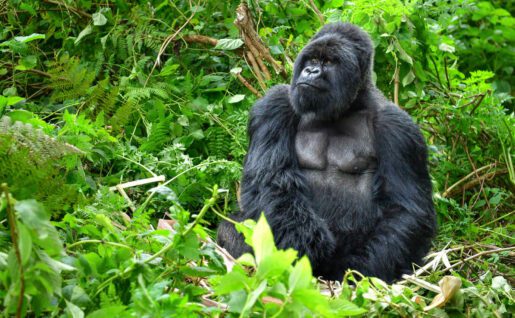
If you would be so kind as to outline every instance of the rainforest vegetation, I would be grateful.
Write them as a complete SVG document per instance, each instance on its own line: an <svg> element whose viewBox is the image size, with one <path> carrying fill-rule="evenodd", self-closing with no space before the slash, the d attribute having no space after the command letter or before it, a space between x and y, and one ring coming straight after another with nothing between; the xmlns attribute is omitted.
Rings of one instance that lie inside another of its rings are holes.
<svg viewBox="0 0 515 318"><path fill-rule="evenodd" d="M0 317L336 317L511 317L515 309L514 297L515 127L513 92L515 85L515 10L513 1L437 0L250 0L246 1L184 0L0 0ZM412 116L421 129L429 147L429 161L439 228L425 267L391 285L349 270L341 283L316 280L306 257L298 259L295 250L277 250L265 219L238 225L255 252L234 260L216 245L216 226L238 208L238 188L248 141L246 132L249 109L272 85L289 82L296 55L324 24L339 21L352 22L369 32L375 44L374 81L387 97Z"/></svg>

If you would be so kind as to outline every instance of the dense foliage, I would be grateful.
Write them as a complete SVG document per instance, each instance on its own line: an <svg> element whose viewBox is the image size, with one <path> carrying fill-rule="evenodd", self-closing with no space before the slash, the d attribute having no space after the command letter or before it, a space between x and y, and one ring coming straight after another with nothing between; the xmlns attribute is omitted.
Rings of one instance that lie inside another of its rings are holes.
<svg viewBox="0 0 515 318"><path fill-rule="evenodd" d="M247 1L254 28L273 60L253 56L249 42L234 22L240 1L0 0L0 312L3 317L153 317L238 316L242 317L351 316L508 317L515 309L513 288L515 183L514 153L515 125L513 101L515 46L515 21L511 1L435 0L345 0ZM249 106L270 86L287 81L296 55L321 24L334 21L351 21L369 31L376 45L374 79L385 94L416 118L430 146L430 162L439 221L439 235L427 270L394 286L350 271L341 286L329 285L330 296L320 292L306 258L297 259L295 250L277 251L265 220L238 224L255 251L235 263L222 257L213 241L218 221L237 209L238 182L247 142L246 125ZM441 280L443 302L428 306L441 288L435 285ZM122 183L140 180L140 185L131 187Z"/></svg>

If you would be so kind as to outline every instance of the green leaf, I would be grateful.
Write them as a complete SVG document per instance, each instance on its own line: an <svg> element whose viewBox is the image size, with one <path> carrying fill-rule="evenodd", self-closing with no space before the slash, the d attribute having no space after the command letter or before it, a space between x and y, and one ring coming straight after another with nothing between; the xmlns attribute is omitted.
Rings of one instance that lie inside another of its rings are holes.
<svg viewBox="0 0 515 318"><path fill-rule="evenodd" d="M248 296L242 311L244 313L251 309L252 308L259 297L263 292L265 289L267 285L267 281L265 280L260 283L260 284L257 288L252 291Z"/></svg>
<svg viewBox="0 0 515 318"><path fill-rule="evenodd" d="M84 317L84 313L79 307L72 303L67 300L65 300L66 302L66 312L67 312L69 317L76 318L82 318Z"/></svg>
<svg viewBox="0 0 515 318"><path fill-rule="evenodd" d="M19 62L19 63L16 67L17 70L28 70L34 68L37 64L37 57L34 55L30 55L23 57Z"/></svg>
<svg viewBox="0 0 515 318"><path fill-rule="evenodd" d="M233 104L233 103L237 103L241 101L245 98L245 95L242 94L232 95L228 100L228 103Z"/></svg>
<svg viewBox="0 0 515 318"><path fill-rule="evenodd" d="M297 256L297 252L293 249L289 249L285 251L281 250L277 251L266 257L262 261L259 266L257 270L256 275L259 279L263 279L267 278L269 279L273 279L282 275L285 271L289 269L291 265Z"/></svg>
<svg viewBox="0 0 515 318"><path fill-rule="evenodd" d="M249 246L252 246L252 236L253 230L256 226L256 222L255 221L251 219L247 219L242 222L235 224L235 228L236 228L238 232L243 234L245 241Z"/></svg>
<svg viewBox="0 0 515 318"><path fill-rule="evenodd" d="M258 266L264 258L273 253L276 249L274 243L273 235L269 226L263 214L262 213L254 229L252 236L252 245Z"/></svg>
<svg viewBox="0 0 515 318"><path fill-rule="evenodd" d="M400 59L401 59L405 61L411 65L413 64L413 60L412 59L406 52L402 47L398 41L394 41L394 45L396 49L399 54Z"/></svg>
<svg viewBox="0 0 515 318"><path fill-rule="evenodd" d="M242 46L245 43L240 39L233 39L228 38L224 39L220 39L215 47L215 49L226 50L234 50Z"/></svg>
<svg viewBox="0 0 515 318"><path fill-rule="evenodd" d="M97 12L92 15L93 23L96 26L102 26L106 24L107 23L107 19L101 12Z"/></svg>
<svg viewBox="0 0 515 318"><path fill-rule="evenodd" d="M291 295L294 302L299 303L315 312L322 314L328 314L329 308L328 298L320 293L318 290L309 288L303 289L297 288ZM343 312L341 316L344 316Z"/></svg>
<svg viewBox="0 0 515 318"><path fill-rule="evenodd" d="M81 31L77 37L74 43L76 45L86 36L92 33L93 29L91 25L89 25Z"/></svg>
<svg viewBox="0 0 515 318"><path fill-rule="evenodd" d="M125 310L125 306L119 305L112 305L114 306L104 307L91 313L87 315L87 318L96 318L115 317L122 317L127 315L122 315Z"/></svg>
<svg viewBox="0 0 515 318"><path fill-rule="evenodd" d="M217 285L213 287L214 291L219 295L229 294L234 291L240 290L245 288L245 284L247 283L248 277L242 272L243 270L237 267L234 267L232 272L228 273L221 278Z"/></svg>
<svg viewBox="0 0 515 318"><path fill-rule="evenodd" d="M32 240L30 231L28 230L26 226L21 223L17 222L19 244L18 244L21 256L22 263L23 265L27 264L28 260L30 259L32 248Z"/></svg>
<svg viewBox="0 0 515 318"><path fill-rule="evenodd" d="M403 77L402 81L402 85L405 86L409 85L410 84L414 81L415 77L415 75L411 69L406 75L406 76Z"/></svg>
<svg viewBox="0 0 515 318"><path fill-rule="evenodd" d="M26 36L18 36L14 38L17 41L22 43L26 43L39 39L45 39L45 35L44 34L34 33L33 34Z"/></svg>
<svg viewBox="0 0 515 318"><path fill-rule="evenodd" d="M6 100L6 105L9 106L14 105L26 99L18 96L13 96L11 97L7 97Z"/></svg>
<svg viewBox="0 0 515 318"><path fill-rule="evenodd" d="M333 307L338 310L338 313L343 316L354 316L363 314L367 312L367 310L356 305L348 300L343 298L338 298L340 299L336 299L333 303Z"/></svg>
<svg viewBox="0 0 515 318"><path fill-rule="evenodd" d="M307 257L303 256L296 264L293 270L290 274L289 279L289 291L291 292L297 289L304 289L309 287L312 276L312 271L310 263Z"/></svg>

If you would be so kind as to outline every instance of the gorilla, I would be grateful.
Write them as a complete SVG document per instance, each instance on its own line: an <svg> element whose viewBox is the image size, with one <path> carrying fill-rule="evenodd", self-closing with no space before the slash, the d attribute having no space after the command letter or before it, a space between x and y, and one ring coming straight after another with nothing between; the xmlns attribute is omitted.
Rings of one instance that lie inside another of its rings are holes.
<svg viewBox="0 0 515 318"><path fill-rule="evenodd" d="M427 166L427 149L420 130L407 114L385 98L372 82L371 76L374 50L369 35L356 26L348 23L335 23L324 26L310 41L296 59L291 84L274 86L252 108L248 128L250 142L244 165L240 199L241 212L231 217L237 221L256 219L264 212L279 248L293 248L310 259L314 274L330 280L341 280L345 271L350 269L391 282L412 271L414 264L420 264L428 251L436 229L436 218L432 201L432 188ZM221 222L218 231L218 243L236 257L251 250L231 223Z"/></svg>

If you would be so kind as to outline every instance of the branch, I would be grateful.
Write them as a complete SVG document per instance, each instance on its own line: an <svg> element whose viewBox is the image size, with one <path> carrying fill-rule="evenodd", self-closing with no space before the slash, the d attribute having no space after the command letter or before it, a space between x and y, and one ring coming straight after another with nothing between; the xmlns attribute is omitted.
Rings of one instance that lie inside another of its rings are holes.
<svg viewBox="0 0 515 318"><path fill-rule="evenodd" d="M242 75L238 73L239 74L235 74L235 75L241 83L245 86L256 96L260 98L262 96L257 89L252 86Z"/></svg>
<svg viewBox="0 0 515 318"><path fill-rule="evenodd" d="M216 46L218 44L218 40L214 38L202 35L187 35L182 37L182 39L186 42L191 43L195 43L208 44L214 46Z"/></svg>
<svg viewBox="0 0 515 318"><path fill-rule="evenodd" d="M240 31L241 34L246 46L252 53L260 66L262 66L262 71L266 74L269 70L262 64L262 60L265 60L271 64L277 74L279 74L284 78L288 77L284 68L272 57L268 48L264 45L255 29L251 13L245 2L241 2L236 11L237 16L234 23Z"/></svg>
<svg viewBox="0 0 515 318"><path fill-rule="evenodd" d="M43 2L50 4L52 4L65 7L66 9L84 17L91 19L92 17L92 15L86 12L74 7L68 6L66 3L62 3L58 1L50 0L43 0Z"/></svg>
<svg viewBox="0 0 515 318"><path fill-rule="evenodd" d="M458 188L458 185L462 184L466 180L475 175L479 172L493 167L495 166L495 164L492 164L479 168L461 179L446 190L442 194L443 197L451 197L457 194L467 190L487 180L495 177L501 175L508 173L508 169L502 169L487 173L481 176L478 176L474 179L466 183L462 186Z"/></svg>
<svg viewBox="0 0 515 318"><path fill-rule="evenodd" d="M510 246L512 247L501 248L490 250L480 252L454 264L443 269L442 272L444 272L452 269L460 265L479 257L490 254L502 252L515 250L515 246Z"/></svg>

